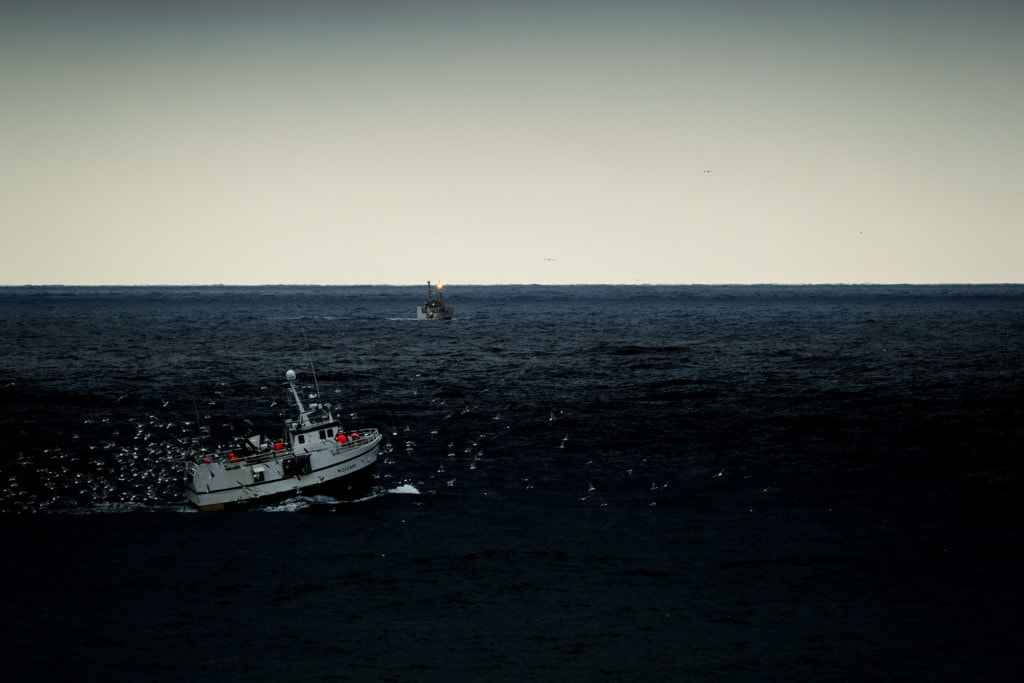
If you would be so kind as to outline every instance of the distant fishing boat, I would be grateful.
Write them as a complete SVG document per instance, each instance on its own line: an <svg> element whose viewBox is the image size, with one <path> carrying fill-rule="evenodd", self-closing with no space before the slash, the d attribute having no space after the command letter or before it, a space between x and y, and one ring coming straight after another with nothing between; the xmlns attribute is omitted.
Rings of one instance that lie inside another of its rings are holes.
<svg viewBox="0 0 1024 683"><path fill-rule="evenodd" d="M188 503L202 511L220 510L226 507L256 503L262 504L299 495L322 493L337 498L351 500L366 496L372 490L381 437L377 429L366 428L346 432L332 414L330 404L312 403L304 406L296 387L296 372L287 370L286 379L298 411L298 418L285 420L284 434L280 440L271 441L261 436L250 436L238 451L196 452L185 460L185 489Z"/></svg>
<svg viewBox="0 0 1024 683"><path fill-rule="evenodd" d="M443 297L443 284L439 283L434 287L428 280L427 287L427 300L422 304L417 307L417 319L422 320L451 320L454 313L454 309L446 306Z"/></svg>

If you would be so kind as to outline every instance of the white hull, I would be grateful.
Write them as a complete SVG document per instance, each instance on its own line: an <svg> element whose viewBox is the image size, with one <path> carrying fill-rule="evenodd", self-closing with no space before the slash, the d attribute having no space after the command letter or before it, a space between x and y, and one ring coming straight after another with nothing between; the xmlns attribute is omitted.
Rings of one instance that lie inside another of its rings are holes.
<svg viewBox="0 0 1024 683"><path fill-rule="evenodd" d="M434 319L445 320L451 320L453 316L451 310L446 308L433 307L422 305L417 307L417 320L430 320Z"/></svg>
<svg viewBox="0 0 1024 683"><path fill-rule="evenodd" d="M319 491L332 492L342 497L353 498L370 490L382 436L374 429L362 429L359 436L342 443L335 440L323 440L311 447L297 452L290 448L275 451L269 443L258 452L241 456L225 453L194 458L190 461L186 474L186 500L201 510L218 510L231 505L267 502L274 498L282 498Z"/></svg>

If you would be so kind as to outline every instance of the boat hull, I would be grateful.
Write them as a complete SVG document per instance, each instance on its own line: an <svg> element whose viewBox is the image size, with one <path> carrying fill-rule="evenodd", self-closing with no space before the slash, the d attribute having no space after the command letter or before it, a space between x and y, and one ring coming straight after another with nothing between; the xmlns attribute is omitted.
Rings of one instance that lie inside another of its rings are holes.
<svg viewBox="0 0 1024 683"><path fill-rule="evenodd" d="M208 458L193 462L186 474L186 500L192 506L202 511L220 510L229 507L263 505L296 496L321 494L344 500L353 500L365 497L372 491L381 437L375 430L366 430L363 437L345 444L326 444L321 448L297 452L291 450L232 459L228 457Z"/></svg>
<svg viewBox="0 0 1024 683"><path fill-rule="evenodd" d="M420 306L417 309L417 320L452 320L453 316L453 310L434 307Z"/></svg>

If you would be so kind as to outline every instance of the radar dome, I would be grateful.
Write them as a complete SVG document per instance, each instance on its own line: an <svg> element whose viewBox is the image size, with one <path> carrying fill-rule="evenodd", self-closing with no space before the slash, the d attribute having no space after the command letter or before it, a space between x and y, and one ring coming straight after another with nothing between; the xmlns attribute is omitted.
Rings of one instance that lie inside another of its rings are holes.
<svg viewBox="0 0 1024 683"><path fill-rule="evenodd" d="M286 379L289 381L295 381L296 379L296 374L294 370L289 369L286 373Z"/></svg>

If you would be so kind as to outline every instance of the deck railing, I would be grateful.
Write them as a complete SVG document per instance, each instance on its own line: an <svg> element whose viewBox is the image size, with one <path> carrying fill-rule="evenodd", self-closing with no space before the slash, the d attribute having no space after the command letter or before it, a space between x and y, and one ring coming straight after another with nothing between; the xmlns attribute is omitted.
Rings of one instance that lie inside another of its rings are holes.
<svg viewBox="0 0 1024 683"><path fill-rule="evenodd" d="M205 457L212 461L225 461L229 466L252 465L257 465L280 458L292 449L285 447L281 450L274 450L272 443L269 448L253 453L230 451L200 454L193 457L193 462L203 462ZM353 430L360 435L354 438L346 433L347 441L343 443L336 440L330 440L332 448L342 451L357 448L371 443L379 437L379 430L372 428ZM235 459L231 458L234 453Z"/></svg>

